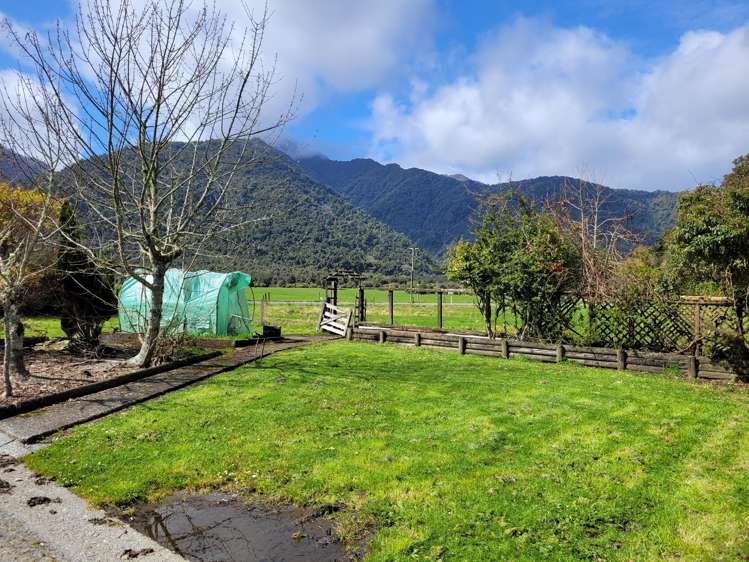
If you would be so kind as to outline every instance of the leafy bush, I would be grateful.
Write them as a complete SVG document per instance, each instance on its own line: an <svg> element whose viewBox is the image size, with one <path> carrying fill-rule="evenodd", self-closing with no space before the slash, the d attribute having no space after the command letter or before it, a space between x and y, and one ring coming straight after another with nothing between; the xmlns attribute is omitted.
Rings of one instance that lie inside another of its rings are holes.
<svg viewBox="0 0 749 562"><path fill-rule="evenodd" d="M60 213L60 223L64 233L61 237L57 267L60 278L61 314L61 326L66 335L73 342L92 347L97 345L104 323L117 311L116 300L111 279L98 270L93 262L78 243L82 237L81 229L76 219L73 208L67 202L62 205Z"/></svg>

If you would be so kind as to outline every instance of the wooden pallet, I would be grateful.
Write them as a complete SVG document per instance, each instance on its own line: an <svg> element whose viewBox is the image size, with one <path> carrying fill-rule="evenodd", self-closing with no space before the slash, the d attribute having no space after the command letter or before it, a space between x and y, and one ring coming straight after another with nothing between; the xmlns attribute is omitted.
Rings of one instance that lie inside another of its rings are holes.
<svg viewBox="0 0 749 562"><path fill-rule="evenodd" d="M318 326L318 330L325 331L341 336L346 336L351 318L352 314L352 310L336 306L328 303L323 303Z"/></svg>

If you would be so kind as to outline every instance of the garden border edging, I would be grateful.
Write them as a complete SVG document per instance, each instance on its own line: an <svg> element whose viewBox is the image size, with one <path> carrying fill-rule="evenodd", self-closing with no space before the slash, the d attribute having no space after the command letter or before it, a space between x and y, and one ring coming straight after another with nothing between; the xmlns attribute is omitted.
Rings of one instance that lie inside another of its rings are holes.
<svg viewBox="0 0 749 562"><path fill-rule="evenodd" d="M7 406L0 407L0 421L18 415L28 413L41 408L66 401L73 398L77 398L119 386L171 370L195 364L221 355L220 351L213 351L156 366L138 370L105 380L74 388L42 397Z"/></svg>
<svg viewBox="0 0 749 562"><path fill-rule="evenodd" d="M385 325L367 324L358 326L349 331L349 339L381 343L388 342L397 344L447 349L456 349L459 353L508 358L512 356L552 363L568 361L591 367L655 373L662 373L668 369L676 367L690 379L715 380L734 382L739 378L736 373L710 361L709 357L668 353L547 343L503 338L492 339L485 335L465 334L425 328Z"/></svg>

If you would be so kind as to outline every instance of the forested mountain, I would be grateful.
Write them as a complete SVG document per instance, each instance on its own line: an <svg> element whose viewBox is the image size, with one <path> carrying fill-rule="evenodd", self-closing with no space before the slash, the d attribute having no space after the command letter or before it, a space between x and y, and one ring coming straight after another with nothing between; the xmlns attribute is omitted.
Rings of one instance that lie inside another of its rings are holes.
<svg viewBox="0 0 749 562"><path fill-rule="evenodd" d="M469 234L471 215L475 206L475 194L509 188L508 184L489 185L467 179L463 176L447 176L415 168L404 169L396 164L383 165L371 159L357 159L349 161L337 161L318 156L298 159L301 167L314 179L331 187L351 202L414 240L422 247L434 254L440 254L454 241ZM609 216L629 216L628 227L640 235L646 243L656 240L674 223L677 193L661 191L654 192L605 188L605 193L608 198L605 211ZM573 178L555 176L514 181L513 186L517 191L535 201L546 199L558 199L564 185L580 181Z"/></svg>
<svg viewBox="0 0 749 562"><path fill-rule="evenodd" d="M205 263L216 268L238 268L251 272L260 283L318 282L329 272L342 269L365 272L382 277L405 279L410 272L410 247L416 245L427 251L419 253L416 268L417 275L422 278L440 272L436 262L452 242L468 235L477 194L509 188L508 184L489 185L474 181L460 175L446 176L415 168L404 169L395 164L383 165L368 158L339 162L317 155L296 160L260 141L254 141L253 163L235 178L234 205L247 207L246 217L262 219L211 250L224 256L222 263ZM647 241L653 241L673 224L677 194L663 191L652 192L606 188L608 214L615 216L630 215L629 226ZM536 201L558 198L564 184L579 181L564 177L540 177L513 182L514 189ZM22 181L38 164L31 160L23 160L0 148L0 176L7 181Z"/></svg>
<svg viewBox="0 0 749 562"><path fill-rule="evenodd" d="M311 179L295 162L279 151L262 144L264 155L259 162L246 170L237 180L243 183L242 196L239 204L252 206L249 216L268 217L242 234L241 246L246 253L237 256L237 266L243 266L261 280L280 282L320 282L324 275L339 269L359 271L381 276L406 278L410 272L410 247L415 244L412 240L353 204L326 186ZM432 259L421 255L416 264L416 274L421 276L434 274L437 269Z"/></svg>
<svg viewBox="0 0 749 562"><path fill-rule="evenodd" d="M1 146L0 147L0 181L11 183L27 183L43 169L43 164L33 159L23 157Z"/></svg>
<svg viewBox="0 0 749 562"><path fill-rule="evenodd" d="M233 185L226 206L242 209L242 220L260 219L245 228L225 234L208 249L212 258L205 258L195 266L222 269L240 269L252 274L257 284L320 283L327 274L343 269L405 280L410 274L412 240L355 206L326 186L314 181L288 156L260 141L254 141L252 148L246 155L248 162L233 179ZM435 274L435 264L429 256L421 256L416 265L416 273L421 277ZM191 151L185 151L183 156L169 161L174 177L180 177L180 167L189 167ZM125 155L123 168L130 177L138 176L137 165L129 166ZM235 154L227 154L224 161L233 162L239 157ZM64 171L60 175L60 185L65 184Z"/></svg>

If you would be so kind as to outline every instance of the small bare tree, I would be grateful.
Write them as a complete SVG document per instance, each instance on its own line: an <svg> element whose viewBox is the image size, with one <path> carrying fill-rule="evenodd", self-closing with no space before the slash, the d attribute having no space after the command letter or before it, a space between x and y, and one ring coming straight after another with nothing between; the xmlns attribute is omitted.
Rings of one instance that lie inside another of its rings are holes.
<svg viewBox="0 0 749 562"><path fill-rule="evenodd" d="M581 263L581 291L585 298L591 302L598 302L606 296L612 274L621 262L625 251L636 243L638 238L627 226L627 222L631 217L626 214L614 215L610 213L610 194L605 187L596 182L580 179L573 181L565 181L558 200L547 202L548 206L560 222L561 228L574 238L579 248Z"/></svg>
<svg viewBox="0 0 749 562"><path fill-rule="evenodd" d="M8 397L13 395L12 378L14 374L24 378L28 376L23 354L24 325L19 316L19 304L28 285L50 268L53 262L52 255L45 244L51 235L50 218L53 208L51 197L37 190L27 190L0 183L0 305L3 309L4 331L4 348L3 367L4 395Z"/></svg>
<svg viewBox="0 0 749 562"><path fill-rule="evenodd" d="M150 365L164 319L162 307L167 269L178 261L189 266L206 255L212 242L249 224L243 205L244 173L261 157L252 136L276 134L291 117L296 95L269 120L264 112L274 83L275 62L266 67L261 56L268 15L268 8L256 18L245 5L250 26L240 31L207 1L196 7L185 0L147 0L136 5L128 0L90 0L80 7L71 30L59 26L45 37L17 32L7 21L4 25L33 68L40 87L26 93L42 96L35 106L10 107L35 125L27 132L38 139L51 139L42 152L60 152L65 169L55 177L55 193L74 201L87 235L84 251L100 266L122 276L132 276L148 290L150 299L140 351L130 362L140 366Z"/></svg>

